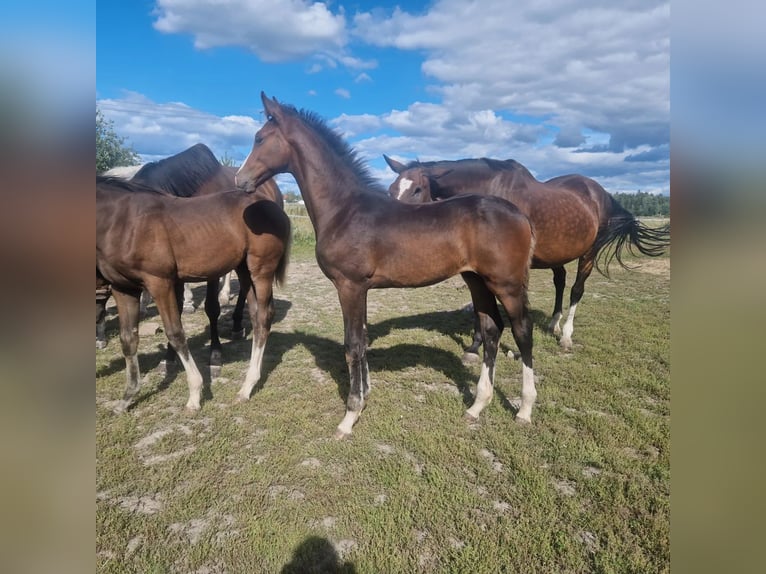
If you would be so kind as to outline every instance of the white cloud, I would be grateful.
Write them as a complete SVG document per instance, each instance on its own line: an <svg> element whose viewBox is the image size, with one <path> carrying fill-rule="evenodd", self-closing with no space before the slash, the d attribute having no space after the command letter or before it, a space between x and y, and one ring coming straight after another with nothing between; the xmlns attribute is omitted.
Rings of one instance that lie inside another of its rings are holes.
<svg viewBox="0 0 766 574"><path fill-rule="evenodd" d="M201 50L224 46L240 46L252 52L265 62L280 62L294 60L318 54L322 54L353 69L376 67L374 63L352 57L345 50L348 40L344 12L333 13L326 3L301 0L218 0L214 2L207 0L157 0L154 27L161 32L171 34L189 34L193 36L195 47Z"/></svg>
<svg viewBox="0 0 766 574"><path fill-rule="evenodd" d="M614 151L641 144L660 145L669 141L669 2L658 0L605 3L599 0L520 0L513 2L441 0L433 4L427 13L415 16L396 8L389 17L367 13L355 15L354 35L371 44L426 52L422 71L438 83L433 88L443 97L443 106L455 110L491 110L534 116L547 116L571 130L588 128L612 134Z"/></svg>
<svg viewBox="0 0 766 574"><path fill-rule="evenodd" d="M180 102L157 103L136 92L127 92L123 98L97 100L96 104L107 119L113 122L116 133L125 138L127 143L140 153L144 161L151 161L177 153L199 142L206 144L219 159L225 155L237 161L243 160L249 151L255 132L263 125L251 117L238 115L220 116L196 110Z"/></svg>
<svg viewBox="0 0 766 574"><path fill-rule="evenodd" d="M350 91L346 89L342 88L338 88L334 90L334 93L340 97L345 99L349 99L351 96Z"/></svg>
<svg viewBox="0 0 766 574"><path fill-rule="evenodd" d="M191 34L199 50L217 46L243 46L269 62L310 58L309 74L342 66L354 73L356 83L371 80L365 71L377 67L376 61L357 58L352 52L360 43L410 52L423 59L421 69L430 84L425 88L435 101L414 101L405 107L378 114L340 115L332 121L381 175L381 153L408 159L452 159L483 156L518 159L541 179L576 171L595 178L612 191L669 189L669 65L670 21L668 0L625 0L617 3L600 0L517 0L511 3L488 0L436 0L421 12L411 14L399 8L359 13L349 20L337 4L290 0L158 0L155 27L164 33ZM135 95L116 101L107 117L121 120L119 133L159 154L176 153L194 137L239 149L249 145L258 123L250 117L241 123L190 109L182 104L145 102L142 113L128 112L137 105ZM341 87L333 93L347 100L351 92Z"/></svg>

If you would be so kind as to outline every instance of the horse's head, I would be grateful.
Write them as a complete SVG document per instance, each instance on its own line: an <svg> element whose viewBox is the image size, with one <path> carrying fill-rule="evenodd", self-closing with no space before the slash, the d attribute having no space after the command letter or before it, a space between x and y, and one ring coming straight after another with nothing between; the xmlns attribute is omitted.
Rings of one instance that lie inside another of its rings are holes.
<svg viewBox="0 0 766 574"><path fill-rule="evenodd" d="M391 169L397 173L398 177L389 187L389 193L393 198L406 203L425 203L442 199L439 194L437 180L453 170L435 168L418 162L411 163L407 166L385 155L383 156Z"/></svg>
<svg viewBox="0 0 766 574"><path fill-rule="evenodd" d="M252 150L235 175L236 186L244 187L248 192L252 192L269 178L277 174L286 172L289 167L292 149L285 135L284 125L290 121L290 110L284 108L274 99L268 99L262 91L261 96L267 121L255 135Z"/></svg>

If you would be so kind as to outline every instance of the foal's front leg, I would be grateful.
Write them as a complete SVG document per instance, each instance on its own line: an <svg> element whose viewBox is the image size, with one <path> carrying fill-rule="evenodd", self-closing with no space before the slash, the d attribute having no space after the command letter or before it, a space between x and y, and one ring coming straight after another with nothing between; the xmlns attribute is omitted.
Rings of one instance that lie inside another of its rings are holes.
<svg viewBox="0 0 766 574"><path fill-rule="evenodd" d="M350 376L350 382L346 413L343 419L336 429L335 439L341 439L351 434L353 426L358 419L364 407L364 401L370 390L369 370L366 355L366 316L367 294L365 289L353 285L345 286L337 285L344 321L344 340L345 354Z"/></svg>

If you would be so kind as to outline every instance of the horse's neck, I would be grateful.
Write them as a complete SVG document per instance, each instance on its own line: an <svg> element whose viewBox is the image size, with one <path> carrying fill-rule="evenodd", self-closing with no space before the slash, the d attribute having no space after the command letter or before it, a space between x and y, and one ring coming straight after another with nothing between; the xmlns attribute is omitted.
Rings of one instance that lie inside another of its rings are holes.
<svg viewBox="0 0 766 574"><path fill-rule="evenodd" d="M313 137L303 139L301 146L295 148L295 157L290 171L297 183L309 215L318 237L326 229L332 219L341 211L346 211L357 202L357 175L351 167L324 146L315 143Z"/></svg>

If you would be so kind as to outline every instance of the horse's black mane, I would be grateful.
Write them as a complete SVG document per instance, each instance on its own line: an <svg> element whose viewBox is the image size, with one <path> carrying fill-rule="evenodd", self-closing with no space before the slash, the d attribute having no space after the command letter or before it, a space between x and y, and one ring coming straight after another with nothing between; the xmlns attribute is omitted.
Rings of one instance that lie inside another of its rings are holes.
<svg viewBox="0 0 766 574"><path fill-rule="evenodd" d="M206 145L198 143L184 151L164 159L148 163L141 167L131 180L153 187L162 189L173 195L180 197L189 197L195 194L200 187L221 170L222 165Z"/></svg>
<svg viewBox="0 0 766 574"><path fill-rule="evenodd" d="M404 167L408 169L422 167L428 168L439 167L453 167L457 162L462 167L470 168L471 167L482 169L488 168L493 171L501 171L505 172L512 171L520 171L532 177L534 177L524 165L513 159L500 160L483 157L481 158L469 158L450 161L427 161L423 162L416 160L410 162Z"/></svg>
<svg viewBox="0 0 766 574"><path fill-rule="evenodd" d="M387 192L381 184L372 176L363 160L358 157L357 153L336 131L329 127L323 119L315 112L304 109L299 110L288 104L279 104L283 107L295 114L307 124L343 159L348 163L360 181L372 191L388 196Z"/></svg>
<svg viewBox="0 0 766 574"><path fill-rule="evenodd" d="M116 187L122 191L130 193L142 192L168 196L172 194L164 190L152 187L139 182L132 181L121 177L97 175L96 180L97 187L102 186Z"/></svg>

